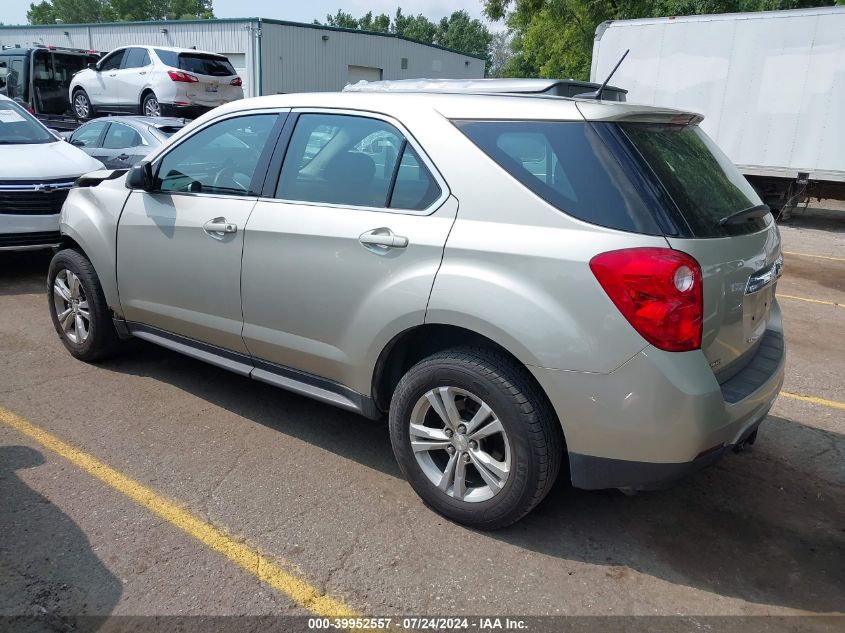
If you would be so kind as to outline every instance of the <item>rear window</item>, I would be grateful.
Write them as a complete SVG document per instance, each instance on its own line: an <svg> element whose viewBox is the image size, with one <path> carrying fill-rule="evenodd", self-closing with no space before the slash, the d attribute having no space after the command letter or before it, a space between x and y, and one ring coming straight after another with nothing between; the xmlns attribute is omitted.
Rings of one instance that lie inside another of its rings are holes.
<svg viewBox="0 0 845 633"><path fill-rule="evenodd" d="M756 232L767 226L772 221L768 215L734 224L721 225L720 220L734 213L763 203L752 187L731 161L697 125L683 125L644 123L623 123L618 125L660 181L677 208L677 212L686 223L693 237L721 237Z"/></svg>
<svg viewBox="0 0 845 633"><path fill-rule="evenodd" d="M571 216L590 223L631 232L654 234L662 234L648 208L620 164L594 130L586 122L524 121L454 121L455 125L481 149L513 177L545 201Z"/></svg>
<svg viewBox="0 0 845 633"><path fill-rule="evenodd" d="M180 53L159 49L155 49L156 54L165 65L193 73L214 76L231 76L236 74L235 69L224 56L196 53Z"/></svg>

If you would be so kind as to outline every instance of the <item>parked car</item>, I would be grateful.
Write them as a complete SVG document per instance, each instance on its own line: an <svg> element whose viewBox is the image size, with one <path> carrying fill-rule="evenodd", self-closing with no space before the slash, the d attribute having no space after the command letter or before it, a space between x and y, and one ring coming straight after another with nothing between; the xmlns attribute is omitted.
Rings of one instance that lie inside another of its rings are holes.
<svg viewBox="0 0 845 633"><path fill-rule="evenodd" d="M7 97L0 95L0 250L24 250L50 247L60 244L59 215L61 207L76 179L87 172L103 168L101 163L63 141L57 134L49 130L23 108Z"/></svg>
<svg viewBox="0 0 845 633"><path fill-rule="evenodd" d="M452 520L483 528L501 528L528 513L549 491L563 463L575 487L644 489L666 484L718 460L728 451L752 442L783 381L784 354L781 315L774 293L782 262L778 229L753 189L699 127L695 114L631 104L548 97L415 93L353 92L270 96L224 106L195 121L123 176L85 179L89 187L73 190L63 209L61 228L67 241L49 266L50 313L60 338L73 357L90 362L114 352L121 337L138 337L241 374L375 418L388 413L393 451L405 476L425 502Z"/></svg>
<svg viewBox="0 0 845 633"><path fill-rule="evenodd" d="M242 81L229 61L225 56L202 51L169 47L131 46L116 49L107 54L97 63L75 75L70 86L69 93L74 112L79 119L85 120L99 113L141 114L147 116L167 116L194 117L222 104L243 98Z"/></svg>
<svg viewBox="0 0 845 633"><path fill-rule="evenodd" d="M0 93L17 102L49 127L63 130L76 128L76 118L72 115L68 91L73 75L99 60L99 53L94 51L42 45L29 47L0 46Z"/></svg>
<svg viewBox="0 0 845 633"><path fill-rule="evenodd" d="M103 163L106 168L113 169L129 168L163 143L171 136L184 127L186 123L185 119L161 117L121 116L97 119L83 124L72 133L66 134L66 139L72 144Z"/></svg>

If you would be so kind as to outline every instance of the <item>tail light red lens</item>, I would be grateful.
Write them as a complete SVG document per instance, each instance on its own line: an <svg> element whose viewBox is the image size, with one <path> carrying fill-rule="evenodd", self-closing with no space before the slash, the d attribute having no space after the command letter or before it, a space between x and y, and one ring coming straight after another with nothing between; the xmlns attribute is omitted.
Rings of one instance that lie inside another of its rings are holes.
<svg viewBox="0 0 845 633"><path fill-rule="evenodd" d="M172 81L177 82L195 83L199 81L199 79L191 74L180 71L169 70L168 74Z"/></svg>
<svg viewBox="0 0 845 633"><path fill-rule="evenodd" d="M240 77L236 77L230 82L232 86L238 86L238 87L242 86L242 80Z"/></svg>
<svg viewBox="0 0 845 633"><path fill-rule="evenodd" d="M701 268L696 260L685 253L666 248L634 248L607 252L596 256L590 262L590 267L602 287L619 310L643 338L659 349L673 352L695 350L701 347L703 311L702 282Z"/></svg>

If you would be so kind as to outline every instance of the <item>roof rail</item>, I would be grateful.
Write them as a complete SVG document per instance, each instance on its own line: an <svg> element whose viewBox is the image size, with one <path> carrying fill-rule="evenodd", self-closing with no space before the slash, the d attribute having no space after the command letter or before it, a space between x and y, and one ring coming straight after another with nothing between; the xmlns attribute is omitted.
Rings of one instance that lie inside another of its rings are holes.
<svg viewBox="0 0 845 633"><path fill-rule="evenodd" d="M599 84L570 79L513 78L513 79L421 79L387 80L368 82L363 80L346 86L342 91L349 92L423 92L481 94L526 94L571 97L599 88ZM608 100L624 101L627 90L607 85L603 92Z"/></svg>

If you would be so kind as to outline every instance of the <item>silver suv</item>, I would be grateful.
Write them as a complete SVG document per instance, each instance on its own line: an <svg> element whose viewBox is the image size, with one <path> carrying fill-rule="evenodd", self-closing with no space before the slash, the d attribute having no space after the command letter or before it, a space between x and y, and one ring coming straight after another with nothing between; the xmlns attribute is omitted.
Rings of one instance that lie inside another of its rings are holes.
<svg viewBox="0 0 845 633"><path fill-rule="evenodd" d="M374 418L388 414L393 450L404 475L426 503L452 520L490 530L524 517L548 492L563 466L575 487L644 489L662 486L718 460L725 452L753 441L783 382L784 346L775 286L782 264L778 229L753 189L699 127L697 115L613 102L502 95L362 92L271 96L228 104L193 122L129 172L103 172L85 178L69 196L60 219L64 243L49 267L49 308L57 331L71 355L92 362L113 353L122 337L138 337L233 371Z"/></svg>

